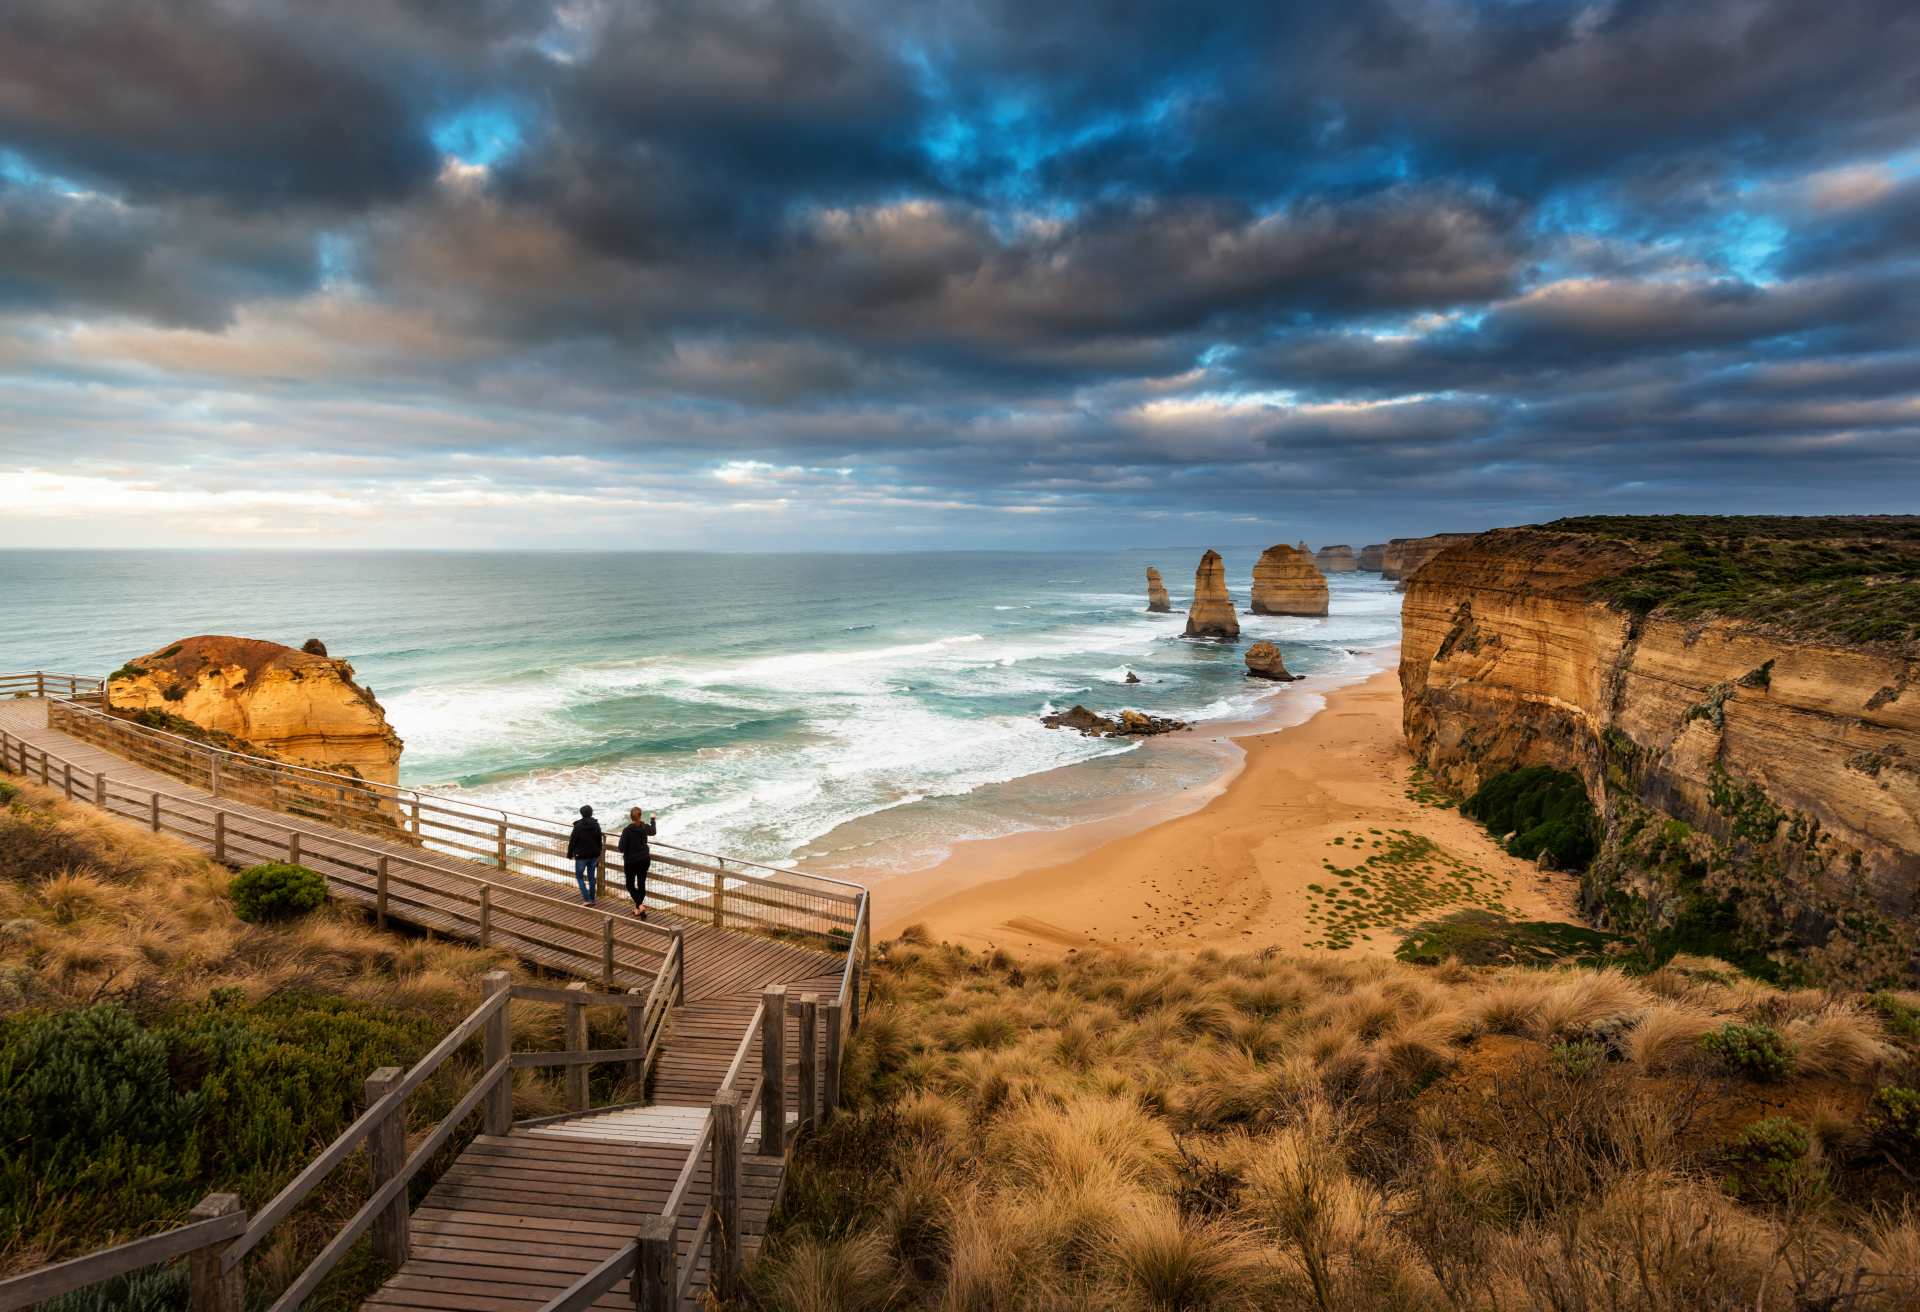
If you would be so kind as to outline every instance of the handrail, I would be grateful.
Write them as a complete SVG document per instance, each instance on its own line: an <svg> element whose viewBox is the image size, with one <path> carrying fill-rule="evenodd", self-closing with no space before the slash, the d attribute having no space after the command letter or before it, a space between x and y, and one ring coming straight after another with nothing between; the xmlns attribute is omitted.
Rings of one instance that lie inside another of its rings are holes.
<svg viewBox="0 0 1920 1312"><path fill-rule="evenodd" d="M225 1242L243 1231L247 1218L235 1202L231 1211L33 1270L0 1281L0 1312L11 1312L32 1307L37 1303ZM196 1212L206 1208L208 1199Z"/></svg>

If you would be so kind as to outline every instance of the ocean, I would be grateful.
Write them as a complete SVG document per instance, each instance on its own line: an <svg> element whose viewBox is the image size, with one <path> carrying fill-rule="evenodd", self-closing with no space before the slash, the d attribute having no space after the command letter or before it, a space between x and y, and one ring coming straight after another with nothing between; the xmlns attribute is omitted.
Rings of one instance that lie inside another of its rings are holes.
<svg viewBox="0 0 1920 1312"><path fill-rule="evenodd" d="M1278 686L1244 677L1244 649L1182 640L1183 608L1200 549L1071 553L788 554L451 552L0 552L0 669L103 673L182 636L220 632L297 644L317 636L373 690L404 741L402 782L555 819L590 801L605 816L637 803L661 812L661 841L760 861L832 871L917 868L937 860L955 843L1114 815L1217 777L1225 759L1211 728L1306 719L1328 690L1384 667L1383 649L1399 640L1399 596L1375 574L1332 575L1328 618L1264 618L1244 614L1255 548L1223 549L1246 643L1272 638L1302 682ZM1194 722L1195 732L1142 741L1104 741L1041 726L1039 716L1080 702L1105 713L1128 707ZM1167 578L1176 614L1146 614L1144 569L1155 563Z"/></svg>

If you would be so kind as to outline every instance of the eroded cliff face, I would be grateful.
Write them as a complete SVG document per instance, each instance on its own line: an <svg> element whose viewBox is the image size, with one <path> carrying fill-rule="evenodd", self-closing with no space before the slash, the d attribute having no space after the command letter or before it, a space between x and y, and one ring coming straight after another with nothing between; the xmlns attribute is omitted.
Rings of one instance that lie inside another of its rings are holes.
<svg viewBox="0 0 1920 1312"><path fill-rule="evenodd" d="M1654 547L1534 529L1482 534L1436 553L1406 585L1401 668L1406 736L1416 757L1444 784L1464 795L1495 773L1540 763L1578 773L1604 820L1603 853L1584 880L1588 910L1613 927L1638 932L1690 924L1716 926L1756 950L1793 960L1820 979L1913 978L1920 902L1920 670L1903 648L1770 632L1754 621L1637 618L1594 597L1594 584L1646 559Z"/></svg>
<svg viewBox="0 0 1920 1312"><path fill-rule="evenodd" d="M1394 538L1382 549L1380 570L1386 579L1404 581L1447 546L1473 538L1473 534L1446 533L1414 538Z"/></svg>
<svg viewBox="0 0 1920 1312"><path fill-rule="evenodd" d="M1278 544L1265 550L1255 565L1252 574L1251 608L1254 614L1285 616L1325 616L1328 612L1329 590L1324 576L1304 549Z"/></svg>
<svg viewBox="0 0 1920 1312"><path fill-rule="evenodd" d="M1324 573L1352 572L1358 568L1358 562L1354 551L1350 545L1338 544L1321 548L1316 554L1315 561L1320 570Z"/></svg>
<svg viewBox="0 0 1920 1312"><path fill-rule="evenodd" d="M1387 544L1371 544L1362 548L1357 559L1357 568L1362 571L1371 572L1382 572Z"/></svg>
<svg viewBox="0 0 1920 1312"><path fill-rule="evenodd" d="M222 636L190 637L130 662L109 679L109 703L118 712L136 712L149 707L182 717L209 731L230 735L285 760L332 770L350 769L369 781L396 784L402 743L372 693L355 682L348 662L262 640Z"/></svg>

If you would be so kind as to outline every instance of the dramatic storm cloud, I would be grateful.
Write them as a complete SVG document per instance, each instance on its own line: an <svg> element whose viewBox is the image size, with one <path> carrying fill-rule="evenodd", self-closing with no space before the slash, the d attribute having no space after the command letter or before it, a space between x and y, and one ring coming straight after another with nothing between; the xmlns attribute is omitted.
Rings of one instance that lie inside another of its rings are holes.
<svg viewBox="0 0 1920 1312"><path fill-rule="evenodd" d="M1298 4L694 0L9 0L0 24L0 543L647 546L999 546L1378 538L1588 511L1912 511L1920 457L1920 13L1910 0L1305 0Z"/></svg>

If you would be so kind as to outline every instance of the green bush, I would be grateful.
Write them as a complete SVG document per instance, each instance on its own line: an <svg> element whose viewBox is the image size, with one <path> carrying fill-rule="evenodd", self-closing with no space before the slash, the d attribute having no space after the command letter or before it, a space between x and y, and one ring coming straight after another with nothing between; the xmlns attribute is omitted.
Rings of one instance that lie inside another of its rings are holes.
<svg viewBox="0 0 1920 1312"><path fill-rule="evenodd" d="M1728 1143L1725 1154L1728 1190L1745 1201L1761 1203L1783 1203L1822 1186L1824 1173L1806 1159L1812 1143L1808 1130L1790 1116L1772 1116L1754 1123Z"/></svg>
<svg viewBox="0 0 1920 1312"><path fill-rule="evenodd" d="M1505 847L1510 854L1532 860L1545 850L1556 866L1571 870L1584 869L1597 851L1598 819L1581 780L1576 775L1544 766L1531 766L1497 775L1485 782L1461 807L1463 813L1481 822L1496 836L1512 834Z"/></svg>
<svg viewBox="0 0 1920 1312"><path fill-rule="evenodd" d="M1889 1085L1877 1090L1870 1104L1864 1122L1876 1145L1886 1151L1889 1157L1901 1165L1920 1164L1920 1089Z"/></svg>
<svg viewBox="0 0 1920 1312"><path fill-rule="evenodd" d="M304 866L282 862L270 862L250 867L233 877L228 890L237 915L244 921L254 922L284 919L306 914L324 903L327 895L325 879L321 874Z"/></svg>
<svg viewBox="0 0 1920 1312"><path fill-rule="evenodd" d="M1715 1056L1731 1071L1759 1081L1769 1081L1783 1078L1793 1070L1794 1059L1783 1037L1772 1026L1732 1022L1702 1036L1699 1046Z"/></svg>
<svg viewBox="0 0 1920 1312"><path fill-rule="evenodd" d="M0 780L0 806L9 806L19 797L19 789L14 785Z"/></svg>
<svg viewBox="0 0 1920 1312"><path fill-rule="evenodd" d="M254 1201L270 1196L356 1116L363 1079L379 1066L409 1064L443 1033L441 1021L317 994L287 993L250 1006L224 991L208 1002L144 1023L114 1004L0 1020L0 1192L0 1230L62 1255L95 1246L100 1235L144 1233L184 1221L187 1211L208 1192L228 1189ZM443 1114L452 1094L432 1083L415 1101L422 1118Z"/></svg>

